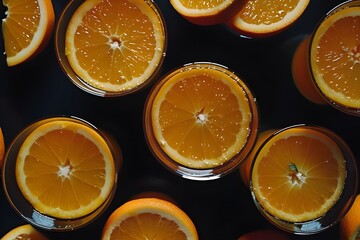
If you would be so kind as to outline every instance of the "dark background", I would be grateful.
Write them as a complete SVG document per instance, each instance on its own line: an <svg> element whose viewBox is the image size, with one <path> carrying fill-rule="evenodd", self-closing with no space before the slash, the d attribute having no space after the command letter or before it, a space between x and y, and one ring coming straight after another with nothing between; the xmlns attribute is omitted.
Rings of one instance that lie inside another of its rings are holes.
<svg viewBox="0 0 360 240"><path fill-rule="evenodd" d="M118 141L122 149L124 161L120 171L118 189L114 200L103 216L82 229L66 233L47 233L53 239L82 239L94 240L100 238L102 228L108 216L118 207L134 195L148 190L163 192L172 197L191 218L197 227L200 239L207 240L234 240L244 233L261 228L273 228L262 216L255 207L248 189L243 185L238 170L218 180L200 182L183 179L169 172L159 164L148 149L143 133L142 118L144 103L151 86L127 96L115 98L101 98L85 93L70 82L60 68L55 55L54 38L40 55L30 61L11 68L6 66L5 55L0 56L0 123L7 147L19 131L32 122L44 117L56 115L72 115L82 118L111 133ZM260 113L260 130L271 128L280 128L295 124L303 123L320 125L331 129L345 139L353 150L357 160L360 155L360 119L340 112L332 107L316 105L308 101L299 94L292 81L291 72L291 58L296 46L303 37L311 32L321 17L342 0L322 1L312 0L306 11L296 23L285 31L275 36L263 39L245 39L231 32L224 26L200 26L189 23L174 10L168 0L155 0L164 15L168 33L168 47L161 75L176 67L190 62L201 61L215 62L227 66L241 76L249 85L257 99ZM0 237L16 226L26 223L12 208L8 202L1 186L0 193ZM292 239L338 239L338 225L322 233L310 236L291 236ZM66 4L66 0L53 0L57 21L62 10ZM3 52L3 41L1 35L0 45ZM1 6L1 12L5 12L5 8Z"/></svg>

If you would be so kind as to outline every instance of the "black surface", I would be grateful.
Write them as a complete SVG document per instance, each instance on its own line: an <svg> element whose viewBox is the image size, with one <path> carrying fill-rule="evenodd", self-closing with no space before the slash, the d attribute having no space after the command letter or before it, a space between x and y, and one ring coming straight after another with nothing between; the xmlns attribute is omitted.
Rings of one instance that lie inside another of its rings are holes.
<svg viewBox="0 0 360 240"><path fill-rule="evenodd" d="M18 132L28 124L43 117L55 115L72 115L82 118L111 133L118 141L122 149L124 161L119 176L119 183L116 196L108 210L104 215L83 229L65 233L47 233L53 239L99 239L103 225L112 211L136 194L148 190L164 192L174 198L195 223L201 240L236 240L242 233L266 227L272 227L260 214L253 203L248 189L244 186L237 171L221 179L205 182L197 182L183 179L169 172L156 161L147 147L143 134L142 121L143 106L150 86L140 92L117 98L102 98L90 95L75 87L67 78L58 65L55 54L53 38L46 49L39 55L29 62L10 68L6 66L4 54L0 58L0 125L3 131L7 147ZM161 75L185 63L197 61L208 61L225 65L243 77L253 91L257 99L261 116L260 123L260 130L271 128L280 128L299 123L316 124L329 128L345 139L352 148L358 160L360 155L360 119L340 112L329 106L319 106L308 101L299 94L292 81L291 72L291 58L296 46L303 37L311 32L321 16L342 1L312 1L303 15L292 27L275 36L264 39L247 39L239 37L222 26L200 26L189 23L175 12L168 0L155 0L164 14L168 32L168 49ZM10 206L1 187L0 196L0 237L17 225L26 223ZM291 239L338 239L338 225L322 233L310 236L291 236ZM63 0L53 0L57 21L60 13L67 2ZM1 36L0 45L3 50L3 41ZM4 6L0 12L6 12Z"/></svg>

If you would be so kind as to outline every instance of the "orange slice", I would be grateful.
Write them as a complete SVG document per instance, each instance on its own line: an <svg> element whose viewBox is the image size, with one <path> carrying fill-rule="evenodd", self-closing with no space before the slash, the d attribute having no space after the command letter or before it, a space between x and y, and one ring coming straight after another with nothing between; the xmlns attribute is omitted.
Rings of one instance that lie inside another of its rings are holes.
<svg viewBox="0 0 360 240"><path fill-rule="evenodd" d="M291 26L302 14L306 9L310 1L311 0L297 0L293 1L287 0L250 0L245 2L245 6L239 9L238 13L227 22L227 26L234 31L242 35L250 37L266 37L280 32Z"/></svg>
<svg viewBox="0 0 360 240"><path fill-rule="evenodd" d="M229 19L231 16L235 14L237 9L242 5L243 5L243 1L233 0L225 0L221 1L215 0L170 0L170 2L176 11L189 21L196 24L203 25L209 25L222 23Z"/></svg>
<svg viewBox="0 0 360 240"><path fill-rule="evenodd" d="M263 145L262 149L256 158L252 172L252 187L257 200L264 209L272 215L288 222L302 222L312 220L320 217L326 213L336 202L339 198L343 189L346 176L345 160L341 150L337 144L329 137L323 133L309 128L298 127L287 129L278 133Z"/></svg>
<svg viewBox="0 0 360 240"><path fill-rule="evenodd" d="M313 71L313 76L318 87L327 97L331 101L350 108L360 109L360 31L359 27L360 17L360 6L355 7L350 7L337 11L324 20L315 33L313 39L310 58Z"/></svg>
<svg viewBox="0 0 360 240"><path fill-rule="evenodd" d="M5 150L5 146L4 139L1 127L0 128L0 169L2 168L4 159Z"/></svg>
<svg viewBox="0 0 360 240"><path fill-rule="evenodd" d="M187 214L175 205L167 201L155 198L141 198L139 199L131 200L127 202L114 211L108 219L103 229L101 240L132 239L160 239L185 240L189 239L196 240L199 238L194 224Z"/></svg>
<svg viewBox="0 0 360 240"><path fill-rule="evenodd" d="M48 240L48 238L39 231L33 227L29 224L25 224L17 227L11 230L0 239L5 240L19 240L24 239L24 240L28 239L35 240Z"/></svg>
<svg viewBox="0 0 360 240"><path fill-rule="evenodd" d="M102 137L93 129L80 123L66 120L55 120L37 127L26 139L23 143L19 151L16 163L16 179L19 187L25 198L40 212L46 215L64 219L70 219L80 217L90 213L97 209L108 197L113 188L115 177L115 168L111 151Z"/></svg>
<svg viewBox="0 0 360 240"><path fill-rule="evenodd" d="M51 0L24 0L20 1L16 0L3 0L3 5L7 7L6 16L2 23L2 27L5 49L7 65L12 66L19 64L30 59L39 53L46 45L52 34L55 20L54 11Z"/></svg>
<svg viewBox="0 0 360 240"><path fill-rule="evenodd" d="M360 234L360 220L359 215L360 217L360 195L357 195L354 202L350 209L340 222L340 231L341 239L344 240L355 240L359 238Z"/></svg>
<svg viewBox="0 0 360 240"><path fill-rule="evenodd" d="M152 1L134 0L91 0L83 2L73 15L67 28L66 34L65 53L73 70L83 81L96 88L111 92L128 91L141 85L152 77L158 70L163 60L166 46L166 38L165 27L160 13Z"/></svg>
<svg viewBox="0 0 360 240"><path fill-rule="evenodd" d="M196 64L170 77L161 87L154 99L152 110L152 122L154 134L157 141L170 158L184 166L197 169L211 168L222 165L241 151L247 143L251 131L252 111L249 98L249 91L238 77L229 75L224 68L203 64Z"/></svg>

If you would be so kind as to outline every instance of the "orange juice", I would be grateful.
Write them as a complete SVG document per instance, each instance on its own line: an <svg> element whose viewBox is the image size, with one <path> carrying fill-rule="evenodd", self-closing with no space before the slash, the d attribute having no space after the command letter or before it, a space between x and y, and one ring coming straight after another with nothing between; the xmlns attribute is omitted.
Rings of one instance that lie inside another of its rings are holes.
<svg viewBox="0 0 360 240"><path fill-rule="evenodd" d="M120 149L112 137L85 121L72 117L53 117L40 120L30 125L18 134L10 146L4 162L3 173L3 182L5 191L9 201L16 211L30 223L41 228L59 231L71 230L85 225L100 215L110 203L115 192L117 179L117 173L121 163L121 154Z"/></svg>
<svg viewBox="0 0 360 240"><path fill-rule="evenodd" d="M144 121L146 137L149 145L155 156L168 168L184 177L194 179L210 179L217 178L235 169L238 165L250 151L257 135L258 119L257 107L253 95L242 79L225 67L214 63L191 63L183 66L169 73L154 87L147 100L145 108Z"/></svg>
<svg viewBox="0 0 360 240"><path fill-rule="evenodd" d="M357 173L355 161L351 151L345 142L334 133L327 129L316 126L297 125L272 132L256 151L251 169L250 180L250 186L256 205L266 218L275 225L287 231L299 234L313 234L324 230L340 220L348 209L350 202L354 200L354 196L357 190ZM331 214L327 214L330 210Z"/></svg>
<svg viewBox="0 0 360 240"><path fill-rule="evenodd" d="M360 15L360 1L348 1L338 6L327 14L323 20L319 23L314 32L310 37L305 39L298 47L293 58L293 79L300 92L308 99L316 103L327 103L339 110L349 114L360 116L360 86L359 82L360 70L360 31L359 27Z"/></svg>
<svg viewBox="0 0 360 240"><path fill-rule="evenodd" d="M70 2L61 14L56 33L56 49L60 65L73 83L85 91L98 96L122 96L136 91L147 85L157 74L160 69L165 56L166 46L166 31L163 17L158 7L153 1L133 0L100 0L86 1L76 0Z"/></svg>

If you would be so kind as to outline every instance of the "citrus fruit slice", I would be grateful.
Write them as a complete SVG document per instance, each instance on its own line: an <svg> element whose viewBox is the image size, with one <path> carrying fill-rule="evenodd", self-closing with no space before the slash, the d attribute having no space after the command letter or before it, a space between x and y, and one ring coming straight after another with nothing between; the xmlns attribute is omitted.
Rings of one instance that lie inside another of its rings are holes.
<svg viewBox="0 0 360 240"><path fill-rule="evenodd" d="M68 25L65 38L65 53L72 68L77 75L88 84L96 88L111 92L122 92L129 91L138 87L151 78L159 69L163 60L166 46L166 34L162 16L152 1L134 0L89 0L81 4L74 13Z"/></svg>
<svg viewBox="0 0 360 240"><path fill-rule="evenodd" d="M254 110L250 105L252 96L245 84L237 77L220 66L204 64L196 64L185 68L167 78L155 96L152 107L152 119L153 131L158 143L170 158L184 166L196 169L205 169L219 166L230 160L244 148L253 130L251 126Z"/></svg>
<svg viewBox="0 0 360 240"><path fill-rule="evenodd" d="M97 209L108 197L113 188L115 177L115 168L111 151L105 141L98 132L88 126L78 122L66 120L55 120L43 124L30 133L21 146L16 163L16 180L19 187L24 196L36 210L46 215L64 219L72 219L86 215Z"/></svg>
<svg viewBox="0 0 360 240"><path fill-rule="evenodd" d="M3 5L7 7L6 16L2 23L2 27L5 49L7 65L12 66L19 64L30 59L41 51L46 45L52 34L54 25L55 18L53 6L51 0L23 0L20 2L16 0L3 0Z"/></svg>
<svg viewBox="0 0 360 240"><path fill-rule="evenodd" d="M340 231L341 239L344 240L355 240L359 238L360 234L360 220L359 215L360 217L360 195L357 195L354 202L350 209L340 222Z"/></svg>
<svg viewBox="0 0 360 240"><path fill-rule="evenodd" d="M343 190L346 174L345 160L340 148L330 137L319 131L309 128L298 127L296 128L289 128L275 134L267 141L264 144L256 157L252 171L252 186L256 199L265 210L273 216L289 222L300 222L309 221L320 217L326 213L336 202L339 198Z"/></svg>
<svg viewBox="0 0 360 240"><path fill-rule="evenodd" d="M327 98L331 101L346 107L360 109L360 37L360 31L359 27L360 17L360 6L355 7L348 7L329 15L319 26L314 35L311 46L310 61L316 85Z"/></svg>
<svg viewBox="0 0 360 240"><path fill-rule="evenodd" d="M140 199L131 200L127 202L114 211L108 219L104 227L101 239L104 240L127 239L156 239L197 240L198 236L196 228L193 222L185 212L175 205L167 201L155 198L138 198Z"/></svg>
<svg viewBox="0 0 360 240"><path fill-rule="evenodd" d="M19 240L23 239L40 240L48 240L48 238L39 231L33 227L29 224L25 224L17 227L11 230L0 239L5 240Z"/></svg>
<svg viewBox="0 0 360 240"><path fill-rule="evenodd" d="M246 1L245 5L238 10L237 14L230 19L226 24L231 29L235 32L248 37L266 37L277 33L284 30L293 24L302 14L306 9L310 1L311 0L297 0L293 1L287 0L270 0L265 1L261 0L250 0Z"/></svg>
<svg viewBox="0 0 360 240"><path fill-rule="evenodd" d="M5 146L4 139L1 127L0 128L0 169L2 168L4 159L5 150Z"/></svg>
<svg viewBox="0 0 360 240"><path fill-rule="evenodd" d="M215 0L170 0L171 4L177 12L190 22L201 25L209 25L222 23L229 19L233 15L235 14L237 9L243 4L243 1L233 0L225 0L221 1Z"/></svg>

